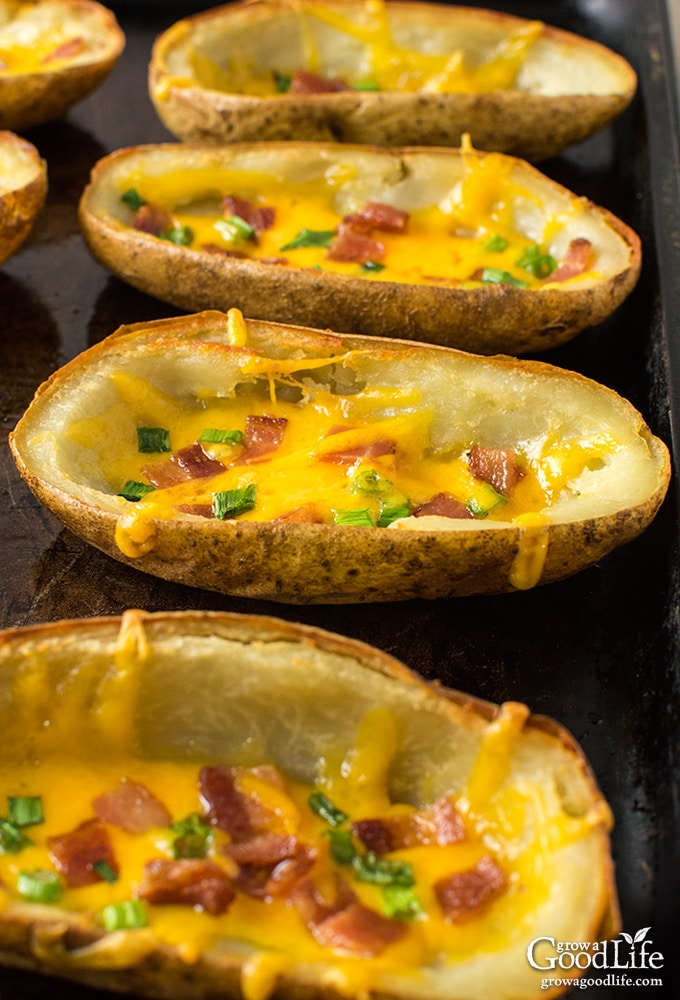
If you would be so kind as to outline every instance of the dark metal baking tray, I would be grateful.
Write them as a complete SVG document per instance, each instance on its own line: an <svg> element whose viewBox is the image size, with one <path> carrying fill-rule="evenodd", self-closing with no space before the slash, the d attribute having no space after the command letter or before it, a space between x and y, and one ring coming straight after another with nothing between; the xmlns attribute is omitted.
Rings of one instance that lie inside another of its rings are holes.
<svg viewBox="0 0 680 1000"><path fill-rule="evenodd" d="M77 539L39 506L18 476L4 441L2 451L0 626L15 626L64 618L116 613L134 605L148 610L197 608L266 613L310 623L366 640L400 658L425 676L493 701L518 699L564 723L583 745L616 817L613 845L625 929L630 935L643 928L664 957L661 986L589 986L588 997L678 996L680 959L674 937L680 923L679 693L680 675L678 500L675 481L658 519L642 537L575 578L533 591L500 597L377 605L291 607L230 598L157 580L117 563ZM557 24L608 44L628 58L639 73L640 89L632 106L613 127L541 168L574 190L613 210L641 234L644 250L643 275L633 295L610 320L542 358L593 377L629 397L671 447L680 409L680 168L677 105L668 13L664 0L574 0L562 3L506 0L494 7ZM112 3L128 38L124 57L107 82L63 121L44 126L28 135L49 163L49 200L26 246L0 270L0 408L3 431L10 432L40 382L65 362L124 323L178 314L175 310L111 278L90 258L79 233L75 206L94 162L106 152L130 144L169 140L147 97L146 70L153 37L180 16L210 4ZM105 993L5 968L0 971L0 1000L104 1000Z"/></svg>

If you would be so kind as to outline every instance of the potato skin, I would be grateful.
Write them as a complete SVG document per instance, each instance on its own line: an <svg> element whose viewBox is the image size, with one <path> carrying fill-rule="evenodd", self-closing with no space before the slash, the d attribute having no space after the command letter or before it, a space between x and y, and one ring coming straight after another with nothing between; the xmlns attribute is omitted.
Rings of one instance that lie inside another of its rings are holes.
<svg viewBox="0 0 680 1000"><path fill-rule="evenodd" d="M89 679L95 683L125 637L143 638L147 664L153 663L158 648L166 676L172 677L183 646L188 640L228 641L259 648L259 658L266 661L268 644L286 644L290 662L270 668L288 677L294 692L296 649L313 650L315 661L347 657L363 676L382 675L385 690L396 687L400 705L415 715L423 706L442 715L453 729L460 728L480 739L487 726L505 711L523 720L517 738L529 740L529 753L543 747L548 753L535 765L549 783L558 764L564 795L578 794L582 813L593 817L589 836L595 841L598 893L590 901L587 940L600 940L617 934L621 925L610 843L611 813L580 746L558 722L545 716L531 715L527 707L510 701L502 707L423 679L398 660L362 642L317 628L264 616L217 612L181 612L149 613L130 609L122 617L59 621L0 632L0 682L11 685L12 669L37 652L57 683L66 668L72 680L75 671L91 668L90 660L101 660ZM41 906L11 903L0 910L0 957L3 963L61 977L97 988L167 1000L205 1000L209 997L243 1000L241 973L244 955L222 948L183 961L181 950L156 940L150 930L102 936L87 916ZM349 995L330 980L302 981L293 972L280 974L273 996L293 1000L338 1000ZM410 994L371 990L374 1000L394 1000L398 997L419 1000L416 986ZM137 713L142 727L153 714L154 704L143 704ZM201 704L200 686L192 687L190 714ZM537 986L512 996L526 998L543 996ZM260 689L264 711L271 715L266 686ZM225 683L222 701L230 701L229 685ZM553 998L563 990L550 990Z"/></svg>
<svg viewBox="0 0 680 1000"><path fill-rule="evenodd" d="M9 163L15 162L15 172L13 176L11 167L7 177L0 172L0 265L9 258L27 237L44 203L47 191L47 170L45 162L32 144L8 131L0 131L0 155ZM16 170L25 173L27 167L33 177L28 177L17 186L15 182Z"/></svg>
<svg viewBox="0 0 680 1000"><path fill-rule="evenodd" d="M563 72L578 79L580 59L600 61L602 71L612 76L611 92L573 93L573 79L565 79L564 93L543 93L526 90L499 90L478 94L457 93L346 92L258 97L222 92L177 76L173 69L173 50L191 50L192 37L228 35L234 29L256 36L269 17L294 19L293 5L276 3L235 3L187 17L155 39L149 70L149 93L160 118L169 130L183 141L211 143L282 140L336 141L394 146L414 145L457 146L465 133L471 134L474 145L481 150L497 150L535 162L545 160L594 134L623 112L633 98L637 84L636 73L623 58L592 41L545 25L544 44L561 47L571 64ZM471 9L424 3L404 3L389 0L390 17L402 26L411 24L415 36L425 23L433 36L470 18ZM499 12L482 9L471 12L482 30L514 30L527 21ZM343 6L362 10L365 0L351 0Z"/></svg>
<svg viewBox="0 0 680 1000"><path fill-rule="evenodd" d="M162 145L122 149L97 162L80 202L79 215L84 237L95 258L131 285L187 311L238 308L248 317L319 328L330 327L369 336L410 338L482 354L540 352L566 343L582 330L601 322L625 300L637 283L641 265L641 246L638 234L607 210L584 201L584 208L604 224L625 247L626 264L589 287L521 289L503 283L470 288L368 280L326 271L265 264L255 260L229 258L178 246L122 224L110 207L115 178L129 162L144 170L145 157L165 157L169 168L199 163L227 165L250 151L249 145L224 147ZM350 154L355 162L392 179L408 172L422 174L426 185L428 171L441 172L449 161L453 170L463 155L483 158L485 154L444 149L383 149L371 146L341 146L325 143L262 143L257 146L261 163L274 166L315 162L343 162ZM514 160L522 175L541 185L547 198L568 192L527 164Z"/></svg>
<svg viewBox="0 0 680 1000"><path fill-rule="evenodd" d="M117 560L161 578L222 593L292 604L372 602L507 593L517 589L512 580L516 559L533 537L530 530L513 523L490 529L480 520L473 530L393 530L275 522L253 522L185 516L153 520L154 546L138 558L124 557L115 540L116 525L122 510L115 498L94 491L80 499L62 485L51 481L31 452L30 440L50 412L50 398L56 399L93 366L93 371L109 351L134 350L135 339L162 337L171 353L173 343L207 333L209 337L226 324L222 313L207 313L127 327L65 366L39 388L31 406L9 438L18 469L34 494L74 532ZM671 470L667 447L647 429L641 416L615 393L575 373L563 371L541 363L501 358L478 358L430 345L348 336L324 335L312 330L247 321L257 349L274 346L278 357L285 343L317 355L325 349L335 353L347 347L376 352L392 349L405 352L416 385L419 364L441 358L442 365L458 359L496 371L509 381L548 377L556 386L576 394L591 387L626 413L627 434L644 445L653 483L648 492L629 504L612 497L607 511L561 522L555 517L547 527L548 548L540 574L530 585L551 583L577 573L640 534L656 515L667 490ZM531 394L528 390L523 405L531 408Z"/></svg>
<svg viewBox="0 0 680 1000"><path fill-rule="evenodd" d="M88 25L88 34L97 36L97 47L88 60L40 72L0 75L0 128L21 132L63 116L69 108L97 88L114 68L124 48L125 38L112 12L94 0L39 0L38 6L63 8L62 18L74 18L76 23L82 18Z"/></svg>

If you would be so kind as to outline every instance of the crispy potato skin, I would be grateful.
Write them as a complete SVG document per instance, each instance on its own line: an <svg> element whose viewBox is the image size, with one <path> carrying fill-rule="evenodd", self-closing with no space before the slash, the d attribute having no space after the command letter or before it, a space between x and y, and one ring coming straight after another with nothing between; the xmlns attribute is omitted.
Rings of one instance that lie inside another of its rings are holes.
<svg viewBox="0 0 680 1000"><path fill-rule="evenodd" d="M94 654L111 657L124 627L139 634L142 629L148 649L153 653L157 644L164 644L167 671L173 672L172 653L168 654L168 642L215 637L261 648L260 656L266 658L268 643L287 643L294 664L296 648L313 649L320 660L327 656L350 658L366 676L375 673L402 689L401 698L415 710L420 698L436 702L442 715L451 717L452 724L479 733L499 716L499 706L425 680L393 657L362 642L317 628L262 616L215 612L183 612L149 613L131 609L123 617L59 621L0 632L0 670L11 671L14 663L37 649L48 664L55 653L65 662L83 664ZM46 973L98 988L168 1000L205 1000L209 997L242 1000L241 956L224 949L200 955L190 962L182 961L181 951L156 940L151 932L120 933L101 937L86 915L25 904L0 908L0 958L4 964ZM580 746L560 724L548 717L531 715L525 707L512 702L504 707L525 717L520 736L537 737L541 745L559 748L563 762L560 779L580 788L587 802L580 807L598 817L590 834L597 842L597 865L602 889L591 909L592 920L586 932L588 940L600 940L618 933L621 924L610 844L611 814ZM303 981L285 972L279 976L274 996L292 1000L337 1000L348 995L332 982ZM395 1000L395 994L376 989L370 994L378 1000ZM295 668L280 663L276 670L291 671L290 684L295 685ZM546 994L555 997L563 990L554 988ZM523 997L546 996L529 990ZM548 764L545 780L554 780Z"/></svg>
<svg viewBox="0 0 680 1000"><path fill-rule="evenodd" d="M524 538L521 528L510 522L505 528L485 528L483 520L474 531L374 530L318 524L228 521L186 516L154 521L155 541L151 551L135 560L124 557L114 539L119 513L104 501L85 502L45 479L29 452L33 423L67 383L108 351L106 341L68 364L39 388L29 409L9 438L18 469L35 495L78 535L116 559L152 575L222 593L293 604L373 602L513 592L512 569ZM588 567L614 549L638 536L652 522L665 496L671 474L667 447L650 433L638 413L639 429L654 469L654 486L644 498L595 517L549 523L547 552L539 584L555 582ZM341 346L379 351L384 347L405 350L415 373L421 359L458 354L441 347L350 336L323 335L311 330L248 322L259 344L276 341L279 333L313 353L324 348L337 352ZM203 313L196 316L123 327L108 341L111 346L155 332L168 339L170 351L174 337L190 337L202 330L217 330L225 317L218 313ZM476 358L476 362L507 372L508 379L547 372L561 385L595 385L574 372L564 372L541 363L501 358ZM598 386L605 395L619 399L612 391Z"/></svg>
<svg viewBox="0 0 680 1000"><path fill-rule="evenodd" d="M410 338L481 354L541 352L564 344L584 329L602 322L626 299L638 281L641 264L641 240L631 228L604 208L586 204L626 246L627 266L589 287L522 289L501 283L472 288L367 280L326 271L265 264L255 260L229 258L177 246L124 225L100 206L118 168L156 150L177 166L185 162L227 163L249 147L236 145L221 151L205 147L165 145L119 150L96 163L79 205L79 218L85 239L94 258L135 287L186 311L238 308L250 317L317 328L331 327L370 336ZM427 171L429 164L457 163L462 151L442 149L381 149L371 146L340 147L325 143L275 143L258 145L263 157L271 161L336 156L340 160L346 148L373 170L379 164L388 178L409 171ZM546 192L566 190L546 179ZM523 164L531 178L543 177L533 167Z"/></svg>
<svg viewBox="0 0 680 1000"><path fill-rule="evenodd" d="M0 75L0 128L22 132L63 116L69 108L97 88L114 68L124 48L125 38L112 12L94 0L59 0L58 6L65 8L64 16L87 17L91 28L98 36L99 46L90 59L50 71ZM52 6L52 0L39 0L46 7Z"/></svg>
<svg viewBox="0 0 680 1000"><path fill-rule="evenodd" d="M16 187L11 176L0 176L0 265L9 258L27 237L44 203L47 191L47 170L45 162L32 144L8 131L0 131L0 154L3 150L8 160L16 160L17 170L25 171L26 162L33 176Z"/></svg>
<svg viewBox="0 0 680 1000"><path fill-rule="evenodd" d="M221 143L285 139L379 144L385 146L423 145L457 146L467 132L478 149L502 151L538 163L593 135L624 111L634 96L638 80L632 67L618 55L589 40L546 25L543 31L546 42L565 47L574 63L568 71L578 76L579 55L598 55L617 82L611 93L572 94L570 80L563 94L544 94L527 91L500 90L478 94L455 93L343 92L325 94L260 97L227 93L175 78L170 65L172 49L192 46L192 33L227 35L235 28L255 35L269 16L296 16L290 5L275 3L237 3L193 15L157 37L149 68L149 93L160 118L172 133L184 141ZM402 3L390 0L389 6L397 22L426 23L433 35L469 14L469 9L422 3ZM490 26L518 29L522 19L491 10L475 10L481 31ZM346 7L362 9L364 0L350 0Z"/></svg>

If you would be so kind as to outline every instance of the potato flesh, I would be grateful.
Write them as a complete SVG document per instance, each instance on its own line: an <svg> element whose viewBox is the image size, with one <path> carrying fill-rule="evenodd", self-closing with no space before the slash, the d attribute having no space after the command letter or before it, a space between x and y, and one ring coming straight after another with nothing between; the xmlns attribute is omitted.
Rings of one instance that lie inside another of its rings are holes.
<svg viewBox="0 0 680 1000"><path fill-rule="evenodd" d="M0 133L0 195L10 191L18 191L31 183L40 174L40 161L36 149L16 140L11 134L9 140L6 139L6 133Z"/></svg>
<svg viewBox="0 0 680 1000"><path fill-rule="evenodd" d="M63 69L66 65L90 62L109 46L109 41L101 36L101 23L91 10L66 3L55 2L27 3L5 2L0 2L0 76L39 72L51 72ZM79 38L83 44L74 51L65 50L64 55L57 58L49 58L60 46Z"/></svg>

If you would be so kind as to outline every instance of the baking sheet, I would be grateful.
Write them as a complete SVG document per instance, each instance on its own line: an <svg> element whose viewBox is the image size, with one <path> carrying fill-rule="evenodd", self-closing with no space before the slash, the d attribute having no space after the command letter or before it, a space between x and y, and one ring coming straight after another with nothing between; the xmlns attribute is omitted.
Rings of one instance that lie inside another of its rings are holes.
<svg viewBox="0 0 680 1000"><path fill-rule="evenodd" d="M631 935L643 929L664 957L660 987L624 984L588 987L588 997L677 996L680 966L674 932L680 922L679 758L678 691L680 683L677 491L675 482L657 520L641 538L575 578L530 592L489 598L373 605L296 607L230 598L157 580L117 563L78 540L38 504L18 476L3 436L0 453L3 578L0 584L0 626L16 626L61 618L118 613L133 605L149 610L196 608L265 613L313 624L369 641L427 676L493 701L518 699L564 723L582 744L617 818L613 844L625 931ZM672 445L680 406L680 224L678 125L668 14L664 0L583 0L563 3L506 1L493 6L528 17L537 17L604 42L624 54L638 70L641 88L633 105L613 127L540 169L621 216L642 235L644 253L643 273L636 291L612 319L542 359L583 372L619 391L643 411L654 431ZM79 233L75 206L94 162L106 152L130 144L169 140L147 97L146 70L153 37L180 16L211 4L112 3L128 39L123 59L106 83L64 120L28 133L49 164L49 200L26 246L0 270L0 415L4 432L10 432L40 382L59 366L124 323L179 314L175 309L131 289L91 260ZM103 992L13 970L0 970L0 1000L105 1000ZM618 970L636 983L645 972Z"/></svg>

